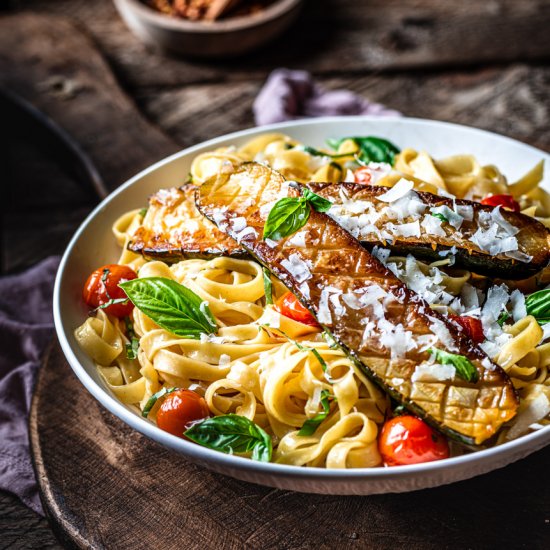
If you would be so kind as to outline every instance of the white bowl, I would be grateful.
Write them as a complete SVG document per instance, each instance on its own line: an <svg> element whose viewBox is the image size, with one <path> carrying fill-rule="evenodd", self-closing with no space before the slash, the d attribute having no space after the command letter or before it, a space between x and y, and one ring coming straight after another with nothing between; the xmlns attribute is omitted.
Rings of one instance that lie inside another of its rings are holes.
<svg viewBox="0 0 550 550"><path fill-rule="evenodd" d="M257 135L272 131L284 132L304 143L314 146L322 146L326 138L356 135L377 135L388 139L400 146L426 150L436 157L459 153L473 153L483 163L494 163L511 179L516 178L542 159L550 160L548 154L514 140L476 129L447 123L407 118L337 117L285 123L242 131L220 137L184 150L159 162L136 175L108 197L88 216L71 241L62 259L56 281L54 296L54 314L56 330L63 350L72 368L85 387L111 412L136 430L193 461L213 470L239 479L284 489L306 492L332 494L370 494L408 491L437 486L472 477L504 466L541 448L550 442L550 426L497 447L441 461L401 467L339 470L300 467L258 462L217 452L181 439L162 431L131 408L120 403L103 385L92 361L79 347L72 332L85 318L87 311L81 299L81 288L88 274L98 266L115 261L120 252L111 233L111 225L118 216L130 209L143 207L149 195L160 188L181 185L187 176L192 158L201 153L221 146L238 145ZM543 185L550 190L550 182L547 175Z"/></svg>

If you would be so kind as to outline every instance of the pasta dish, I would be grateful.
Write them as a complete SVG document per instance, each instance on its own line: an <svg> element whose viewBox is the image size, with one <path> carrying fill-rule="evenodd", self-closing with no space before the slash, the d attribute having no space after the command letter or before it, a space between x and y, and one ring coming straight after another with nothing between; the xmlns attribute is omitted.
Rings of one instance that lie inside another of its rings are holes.
<svg viewBox="0 0 550 550"><path fill-rule="evenodd" d="M113 234L122 251L117 263L99 267L85 283L83 297L91 313L75 332L78 343L93 360L107 387L117 398L166 431L210 448L259 460L301 466L335 468L394 466L437 460L503 443L548 425L550 409L550 288L548 284L550 196L539 184L543 175L542 161L517 181L509 182L495 165L482 165L467 153L436 160L423 150L403 149L379 137L342 137L318 149L281 134L265 134L241 145L200 154L193 160L187 182L178 188L162 189L149 198L149 208L127 212L113 223Z"/></svg>

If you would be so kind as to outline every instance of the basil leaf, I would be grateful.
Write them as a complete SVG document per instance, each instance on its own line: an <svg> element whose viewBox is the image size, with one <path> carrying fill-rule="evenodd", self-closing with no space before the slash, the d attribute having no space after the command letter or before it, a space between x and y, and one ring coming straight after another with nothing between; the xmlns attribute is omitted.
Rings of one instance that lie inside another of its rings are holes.
<svg viewBox="0 0 550 550"><path fill-rule="evenodd" d="M345 157L349 157L351 155L348 153L336 154L332 154L318 150L312 147L308 146L299 146L295 148L302 150L310 155L315 156L327 157L332 159Z"/></svg>
<svg viewBox="0 0 550 550"><path fill-rule="evenodd" d="M182 285L170 279L161 277L152 277L148 278L138 278L118 284L125 292L134 305L158 325L171 333L184 338L200 339L202 333L210 334L216 332L217 328L215 321L206 303L196 294Z"/></svg>
<svg viewBox="0 0 550 550"><path fill-rule="evenodd" d="M550 320L550 289L540 290L527 296L525 300L525 304L528 315L533 315L539 324L542 325L547 324Z"/></svg>
<svg viewBox="0 0 550 550"><path fill-rule="evenodd" d="M286 197L277 201L269 213L263 232L263 238L270 238L274 240L279 240L294 233L306 224L310 214L310 207L305 198L301 197Z"/></svg>
<svg viewBox="0 0 550 550"><path fill-rule="evenodd" d="M144 218L147 213L148 209L149 208L141 208L138 213L141 218Z"/></svg>
<svg viewBox="0 0 550 550"><path fill-rule="evenodd" d="M326 212L332 207L332 202L316 194L306 187L303 187L302 190L303 197L307 200L316 211L321 212Z"/></svg>
<svg viewBox="0 0 550 550"><path fill-rule="evenodd" d="M238 453L252 453L251 459L269 463L272 455L272 441L270 436L261 428L244 416L233 414L228 414L198 421L185 431L184 435L193 441L203 446L229 454Z"/></svg>
<svg viewBox="0 0 550 550"><path fill-rule="evenodd" d="M471 361L465 356L448 352L435 348L431 348L427 351L433 355L437 362L443 365L451 365L455 367L457 376L469 382L477 382L479 379L479 373Z"/></svg>
<svg viewBox="0 0 550 550"><path fill-rule="evenodd" d="M267 305L273 304L272 289L272 284L270 271L264 267L263 270L263 276L264 292Z"/></svg>
<svg viewBox="0 0 550 550"><path fill-rule="evenodd" d="M507 320L511 317L509 313L507 311L503 311L499 317L497 321L498 325L502 327Z"/></svg>
<svg viewBox="0 0 550 550"><path fill-rule="evenodd" d="M135 337L132 337L130 343L127 343L125 347L126 349L126 357L131 360L132 360L136 359L138 355L139 345L139 339Z"/></svg>
<svg viewBox="0 0 550 550"><path fill-rule="evenodd" d="M300 436L309 436L313 434L317 429L324 419L325 420L328 415L330 411L330 401L337 399L331 396L329 390L325 389L321 391L321 398L320 402L323 410L311 419L306 420L302 427L299 431L297 435Z"/></svg>
<svg viewBox="0 0 550 550"><path fill-rule="evenodd" d="M329 346L330 349L339 349L339 346L334 338L332 334L325 330L322 334L323 337Z"/></svg>
<svg viewBox="0 0 550 550"><path fill-rule="evenodd" d="M288 335L279 329L277 329L287 340L293 344L301 351L311 352L316 358L320 363L326 379L330 383L334 382L332 378L328 372L328 366L326 362L319 353L317 349L310 347L304 346L297 341L288 336Z"/></svg>
<svg viewBox="0 0 550 550"><path fill-rule="evenodd" d="M353 141L358 146L359 150L357 157L361 162L378 162L392 164L393 166L395 155L401 151L391 142L382 138L371 136L366 137L345 137L337 140L331 139L326 142L333 148L337 150L343 142L349 139Z"/></svg>
<svg viewBox="0 0 550 550"><path fill-rule="evenodd" d="M165 387L160 390L151 396L146 403L142 411L142 416L147 417L153 407L159 398L161 398L175 391L181 389L176 387L168 388Z"/></svg>
<svg viewBox="0 0 550 550"><path fill-rule="evenodd" d="M448 222L448 220L443 214L439 213L431 213L430 211L430 213L432 216L437 218L443 222Z"/></svg>
<svg viewBox="0 0 550 550"><path fill-rule="evenodd" d="M119 298L115 299L111 298L108 301L103 304L102 304L93 310L94 311L107 308L112 305L120 304L124 304L128 302L128 298ZM106 293L108 297L108 293L106 292Z"/></svg>

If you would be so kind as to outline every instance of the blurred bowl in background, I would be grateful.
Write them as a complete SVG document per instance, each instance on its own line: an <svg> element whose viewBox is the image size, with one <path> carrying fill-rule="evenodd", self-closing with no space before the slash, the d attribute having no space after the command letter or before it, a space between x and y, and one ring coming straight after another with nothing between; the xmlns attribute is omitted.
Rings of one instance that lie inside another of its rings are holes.
<svg viewBox="0 0 550 550"><path fill-rule="evenodd" d="M113 0L119 13L132 32L145 43L165 51L191 57L213 58L234 57L255 49L277 37L291 25L297 17L304 0L278 0L261 11L247 15L231 17L215 21L193 21L172 17L156 11L139 0Z"/></svg>

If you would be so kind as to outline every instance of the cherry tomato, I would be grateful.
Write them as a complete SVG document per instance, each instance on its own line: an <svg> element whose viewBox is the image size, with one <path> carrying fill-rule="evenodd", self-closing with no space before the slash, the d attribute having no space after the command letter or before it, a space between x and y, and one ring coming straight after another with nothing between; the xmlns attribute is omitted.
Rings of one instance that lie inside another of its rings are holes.
<svg viewBox="0 0 550 550"><path fill-rule="evenodd" d="M513 199L512 195L506 194L497 194L485 198L481 200L481 204L495 207L500 206L516 212L520 212L520 206L518 202Z"/></svg>
<svg viewBox="0 0 550 550"><path fill-rule="evenodd" d="M371 183L372 177L370 168L366 167L361 167L354 171L355 182L358 183L367 185Z"/></svg>
<svg viewBox="0 0 550 550"><path fill-rule="evenodd" d="M210 416L209 410L205 400L193 390L181 389L167 395L160 407L157 414L157 426L163 430L177 436L182 437L191 422L205 418Z"/></svg>
<svg viewBox="0 0 550 550"><path fill-rule="evenodd" d="M481 321L478 319L473 317L467 316L450 315L451 319L458 323L458 324L462 326L467 335L473 342L478 344L483 342L485 338Z"/></svg>
<svg viewBox="0 0 550 550"><path fill-rule="evenodd" d="M302 305L293 293L289 291L279 298L273 308L279 313L296 321L311 326L320 326L309 310Z"/></svg>
<svg viewBox="0 0 550 550"><path fill-rule="evenodd" d="M108 264L97 269L89 276L83 290L83 298L87 305L93 308L96 308L113 300L127 299L125 292L119 287L119 283L137 278L137 274L129 267L116 264ZM122 318L129 315L135 306L128 299L126 302L114 303L104 308L107 313Z"/></svg>
<svg viewBox="0 0 550 550"><path fill-rule="evenodd" d="M385 465L391 466L413 464L434 461L449 457L449 448L446 438L434 430L419 418L411 415L395 416L385 423L379 436L378 446Z"/></svg>

